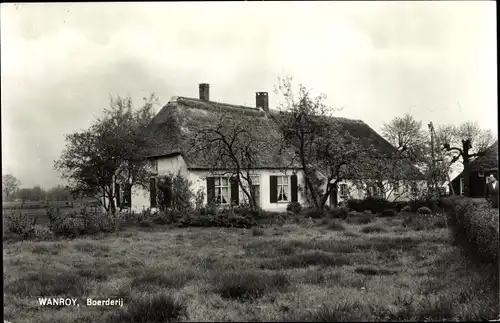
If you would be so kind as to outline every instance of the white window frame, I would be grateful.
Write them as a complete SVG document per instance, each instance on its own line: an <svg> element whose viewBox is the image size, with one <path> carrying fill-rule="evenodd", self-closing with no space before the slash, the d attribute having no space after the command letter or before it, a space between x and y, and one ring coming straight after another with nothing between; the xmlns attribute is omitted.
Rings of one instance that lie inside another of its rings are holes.
<svg viewBox="0 0 500 323"><path fill-rule="evenodd" d="M465 186L465 181L464 177L460 177L460 195L463 195Z"/></svg>
<svg viewBox="0 0 500 323"><path fill-rule="evenodd" d="M228 177L222 176L215 176L214 181L214 187L215 193L214 195L215 201L217 205L229 205L231 200L231 195L230 197L231 192L230 185L230 181ZM226 202L222 204L219 200L219 196L222 196L222 197L226 197ZM225 188L227 188L227 195L225 196L222 190ZM222 184L224 179L227 180L227 185ZM220 195L219 194L219 189L221 193Z"/></svg>
<svg viewBox="0 0 500 323"><path fill-rule="evenodd" d="M277 202L280 203L289 203L291 200L291 193L290 176L283 176L279 175L278 177L277 175ZM287 199L286 200L282 199L280 201L280 191L284 191L284 193ZM287 183L282 183L285 178ZM281 179L281 183L280 185L280 181ZM283 190L281 189L284 188Z"/></svg>

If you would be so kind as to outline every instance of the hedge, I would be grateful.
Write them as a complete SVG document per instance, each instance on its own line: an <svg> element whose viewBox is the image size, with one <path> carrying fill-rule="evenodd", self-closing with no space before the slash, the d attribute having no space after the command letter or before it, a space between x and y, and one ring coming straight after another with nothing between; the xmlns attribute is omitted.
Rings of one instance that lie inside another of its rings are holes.
<svg viewBox="0 0 500 323"><path fill-rule="evenodd" d="M498 210L487 205L474 203L470 198L462 197L456 197L451 199L452 204L445 209L448 216L448 221L454 241L459 245L462 246L467 253L475 258L486 262L497 263L498 259L499 227L499 215Z"/></svg>

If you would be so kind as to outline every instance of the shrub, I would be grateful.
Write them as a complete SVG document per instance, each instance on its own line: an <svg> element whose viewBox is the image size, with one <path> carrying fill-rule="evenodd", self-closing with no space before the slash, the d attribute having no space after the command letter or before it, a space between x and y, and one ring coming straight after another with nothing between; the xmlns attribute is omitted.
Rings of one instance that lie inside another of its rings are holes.
<svg viewBox="0 0 500 323"><path fill-rule="evenodd" d="M349 199L347 202L347 204L349 209L357 212L361 212L365 211L365 206L363 202L363 200L355 199Z"/></svg>
<svg viewBox="0 0 500 323"><path fill-rule="evenodd" d="M301 212L302 208L301 204L298 202L290 202L287 206L286 210L291 212L295 214L299 214Z"/></svg>
<svg viewBox="0 0 500 323"><path fill-rule="evenodd" d="M341 220L337 219L334 219L328 223L327 227L329 230L338 231L345 231L345 229L346 229L344 224Z"/></svg>
<svg viewBox="0 0 500 323"><path fill-rule="evenodd" d="M10 283L5 285L6 292L24 297L32 296L47 295L59 296L60 295L69 295L80 296L88 293L89 287L87 279L75 271L67 271L42 269L35 273L26 274Z"/></svg>
<svg viewBox="0 0 500 323"><path fill-rule="evenodd" d="M121 213L114 214L108 213L92 212L82 211L80 214L84 224L84 234L95 234L101 232L114 232L119 229L121 225L125 218L125 214L119 214Z"/></svg>
<svg viewBox="0 0 500 323"><path fill-rule="evenodd" d="M224 298L235 299L249 299L261 297L266 293L272 291L282 291L290 284L288 277L282 273L272 273L249 271L235 271L233 272L227 272L217 277L214 281L214 291Z"/></svg>
<svg viewBox="0 0 500 323"><path fill-rule="evenodd" d="M172 215L173 211L169 210L165 211L161 211L159 212L153 216L152 216L151 220L149 221L144 221L147 222L142 224L145 226L149 226L146 223L150 224L150 221L152 222L156 224L161 225L169 224L173 222L172 217Z"/></svg>
<svg viewBox="0 0 500 323"><path fill-rule="evenodd" d="M408 205L404 206L401 210L401 212L411 212L411 207Z"/></svg>
<svg viewBox="0 0 500 323"><path fill-rule="evenodd" d="M381 216L386 217L392 217L397 216L397 211L393 209L387 209L382 212Z"/></svg>
<svg viewBox="0 0 500 323"><path fill-rule="evenodd" d="M242 205L244 206L238 206L233 208L233 213L240 216L247 217L257 220L259 219L266 218L268 214L256 208L253 208L247 205Z"/></svg>
<svg viewBox="0 0 500 323"><path fill-rule="evenodd" d="M77 213L73 212L71 213L69 212L63 215L54 215L49 218L49 228L53 231L55 235L58 235L73 238L78 236L84 233L85 224L82 218L78 217Z"/></svg>
<svg viewBox="0 0 500 323"><path fill-rule="evenodd" d="M447 197L441 197L439 200L438 205L439 207L445 209L443 210L448 210L453 207L453 203L451 199Z"/></svg>
<svg viewBox="0 0 500 323"><path fill-rule="evenodd" d="M387 209L401 210L404 206L409 203L401 201L399 202L391 202L382 198L378 198L370 197L363 200L357 199L351 199L346 202L350 210L356 211L358 212L369 211L372 213L381 213Z"/></svg>
<svg viewBox="0 0 500 323"><path fill-rule="evenodd" d="M54 238L54 234L48 227L40 225L34 225L33 228L32 233L32 237L37 239L44 240L50 240Z"/></svg>
<svg viewBox="0 0 500 323"><path fill-rule="evenodd" d="M261 268L271 269L275 270L278 269L297 268L301 268L311 266L340 266L347 265L351 264L351 260L347 256L341 255L336 255L328 252L317 250L310 251L304 252L290 255L283 257L270 260L261 264Z"/></svg>
<svg viewBox="0 0 500 323"><path fill-rule="evenodd" d="M330 215L332 218L341 219L345 220L349 215L349 211L348 208L344 207L335 207L337 208L332 208L330 211Z"/></svg>
<svg viewBox="0 0 500 323"><path fill-rule="evenodd" d="M195 272L188 270L181 270L177 269L172 271L167 271L166 269L158 268L146 268L143 272L134 278L131 283L131 286L137 288L141 288L147 285L152 285L156 287L173 288L180 288L184 286L195 277Z"/></svg>
<svg viewBox="0 0 500 323"><path fill-rule="evenodd" d="M21 235L23 238L27 238L31 233L35 224L35 219L31 219L27 214L19 212L14 212L4 217L8 220L6 222L8 231L14 233Z"/></svg>
<svg viewBox="0 0 500 323"><path fill-rule="evenodd" d="M427 207L423 206L418 208L416 213L420 215L431 215L432 213L431 209L430 209Z"/></svg>
<svg viewBox="0 0 500 323"><path fill-rule="evenodd" d="M216 215L209 214L191 217L185 217L180 220L179 225L181 227L224 227L247 228L253 227L256 223L253 219L247 216L242 216L234 214L230 214L226 212Z"/></svg>
<svg viewBox="0 0 500 323"><path fill-rule="evenodd" d="M499 228L499 215L497 210L484 205L475 205L470 198L452 199L454 206L448 212L448 218L451 229L452 235L456 243L464 247L469 254L487 262L496 262L498 258Z"/></svg>
<svg viewBox="0 0 500 323"><path fill-rule="evenodd" d="M48 228L56 235L73 238L83 234L94 234L102 232L114 232L119 229L124 221L125 216L122 214L117 214L94 212L90 212L82 209L78 212L67 212L62 214L57 210L49 209L47 213L49 220Z"/></svg>
<svg viewBox="0 0 500 323"><path fill-rule="evenodd" d="M426 214L410 214L403 220L403 226L408 227L416 231L426 230L430 230L438 228L447 228L447 219L446 215L438 214L433 216Z"/></svg>
<svg viewBox="0 0 500 323"><path fill-rule="evenodd" d="M372 222L373 218L374 218L372 214L366 213L350 213L347 219L346 220L347 223L352 224L367 224Z"/></svg>
<svg viewBox="0 0 500 323"><path fill-rule="evenodd" d="M310 209L306 209L304 213L304 217L309 218L315 219L319 219L323 217L325 215L323 210L312 209L312 208Z"/></svg>
<svg viewBox="0 0 500 323"><path fill-rule="evenodd" d="M252 236L263 236L265 233L263 229L255 227L253 227L252 230Z"/></svg>
<svg viewBox="0 0 500 323"><path fill-rule="evenodd" d="M172 322L179 321L183 318L187 319L187 305L182 301L174 299L171 295L163 294L142 297L131 303L125 308L120 309L117 313L110 315L108 319L108 323L123 323L146 322Z"/></svg>

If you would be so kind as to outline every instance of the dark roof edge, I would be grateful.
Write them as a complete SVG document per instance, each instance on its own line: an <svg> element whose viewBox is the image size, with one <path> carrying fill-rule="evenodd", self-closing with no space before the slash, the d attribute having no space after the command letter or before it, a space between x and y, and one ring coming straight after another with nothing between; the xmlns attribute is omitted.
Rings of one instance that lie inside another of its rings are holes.
<svg viewBox="0 0 500 323"><path fill-rule="evenodd" d="M254 170L299 170L302 168L298 167L255 167L251 169ZM213 171L227 171L228 169L219 168L213 169L215 168L197 167L188 167L188 170L194 170Z"/></svg>
<svg viewBox="0 0 500 323"><path fill-rule="evenodd" d="M155 155L151 155L147 157L148 159L159 158L163 158L172 157L178 155L182 155L182 153L180 152L172 152L174 153L165 154Z"/></svg>

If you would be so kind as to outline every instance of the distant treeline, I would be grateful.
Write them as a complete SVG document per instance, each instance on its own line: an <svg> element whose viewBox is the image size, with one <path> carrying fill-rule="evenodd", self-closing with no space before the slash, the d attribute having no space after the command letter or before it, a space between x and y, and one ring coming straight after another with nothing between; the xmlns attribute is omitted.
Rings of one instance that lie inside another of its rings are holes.
<svg viewBox="0 0 500 323"><path fill-rule="evenodd" d="M61 201L72 201L73 197L71 193L68 189L60 185L58 185L47 190L44 189L39 186L37 186L30 188L20 188L10 195L8 199L9 203L14 201L19 202L23 202L30 201L34 202L50 200Z"/></svg>
<svg viewBox="0 0 500 323"><path fill-rule="evenodd" d="M92 207L96 207L100 206L100 202L95 200L89 199L82 200L62 201L47 200L43 201L22 201L2 202L2 209L38 209L55 207L56 208L71 208Z"/></svg>
<svg viewBox="0 0 500 323"><path fill-rule="evenodd" d="M2 206L4 209L21 208L32 208L63 207L70 207L95 205L99 205L99 202L94 199L81 196L73 196L70 190L63 186L59 185L46 190L38 186L30 188L20 188L15 191L6 198L4 195Z"/></svg>

